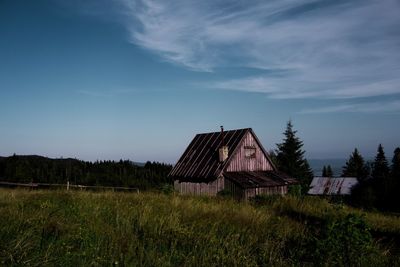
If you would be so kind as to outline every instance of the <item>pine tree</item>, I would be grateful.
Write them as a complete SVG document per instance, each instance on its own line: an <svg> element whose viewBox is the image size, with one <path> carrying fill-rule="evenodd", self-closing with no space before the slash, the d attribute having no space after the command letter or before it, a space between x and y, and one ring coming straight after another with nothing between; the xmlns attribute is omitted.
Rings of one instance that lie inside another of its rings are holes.
<svg viewBox="0 0 400 267"><path fill-rule="evenodd" d="M374 163L373 162L372 177L375 179L386 179L389 175L389 170L388 163L386 159L382 145L380 144L378 148L377 155L376 155Z"/></svg>
<svg viewBox="0 0 400 267"><path fill-rule="evenodd" d="M304 159L304 162L302 167L304 180L305 184L305 187L306 191L304 192L307 192L311 183L312 179L313 179L314 175L313 171L309 164L307 159Z"/></svg>
<svg viewBox="0 0 400 267"><path fill-rule="evenodd" d="M326 169L326 176L329 177L333 177L333 173L332 169L330 165L328 165Z"/></svg>
<svg viewBox="0 0 400 267"><path fill-rule="evenodd" d="M322 177L331 177L333 176L333 172L330 165L325 166L325 165L323 166Z"/></svg>
<svg viewBox="0 0 400 267"><path fill-rule="evenodd" d="M293 177L298 179L301 185L303 193L307 192L312 179L313 175L312 171L307 161L304 157L303 143L296 135L297 131L293 130L293 126L290 120L285 130L284 135L285 137L282 143L277 144L276 158L278 163L279 170Z"/></svg>
<svg viewBox="0 0 400 267"><path fill-rule="evenodd" d="M322 173L322 177L327 177L327 169L325 165L323 167Z"/></svg>
<svg viewBox="0 0 400 267"><path fill-rule="evenodd" d="M386 159L382 145L380 143L373 165L372 174L374 189L377 193L377 198L378 206L383 209L387 208L388 201L388 197L390 194L390 185L389 170L388 163Z"/></svg>
<svg viewBox="0 0 400 267"><path fill-rule="evenodd" d="M343 167L342 176L343 177L356 177L360 180L362 180L366 178L368 174L368 172L363 158L356 148L355 148L354 152L350 155L349 160L345 163L347 164Z"/></svg>

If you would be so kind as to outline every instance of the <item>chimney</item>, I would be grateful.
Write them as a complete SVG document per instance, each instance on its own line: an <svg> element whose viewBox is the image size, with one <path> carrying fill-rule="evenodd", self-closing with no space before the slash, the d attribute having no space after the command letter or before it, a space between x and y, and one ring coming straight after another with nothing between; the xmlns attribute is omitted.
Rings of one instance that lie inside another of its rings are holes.
<svg viewBox="0 0 400 267"><path fill-rule="evenodd" d="M224 129L222 125L221 127L221 144L219 150L219 158L220 162L224 162L228 157L228 146L225 146L224 141Z"/></svg>

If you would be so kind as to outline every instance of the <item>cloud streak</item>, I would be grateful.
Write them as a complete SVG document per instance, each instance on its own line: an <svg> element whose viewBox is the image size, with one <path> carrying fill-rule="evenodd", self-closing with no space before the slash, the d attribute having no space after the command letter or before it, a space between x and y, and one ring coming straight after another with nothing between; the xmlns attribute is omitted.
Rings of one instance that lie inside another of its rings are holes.
<svg viewBox="0 0 400 267"><path fill-rule="evenodd" d="M216 82L207 84L207 87L264 93L273 98L283 99L292 98L351 98L370 97L400 93L400 3L395 0L315 1L309 0L241 1L149 0L119 0L124 8L124 23L129 33L130 41L159 55L165 60L198 71L215 71L219 68L237 67L254 68L264 71L256 76L231 78L225 77Z"/></svg>
<svg viewBox="0 0 400 267"><path fill-rule="evenodd" d="M333 106L322 107L313 109L305 109L298 113L303 114L310 114L333 113L376 113L380 112L393 113L400 113L400 101L390 101L386 102L382 102L362 103L354 103L344 104Z"/></svg>

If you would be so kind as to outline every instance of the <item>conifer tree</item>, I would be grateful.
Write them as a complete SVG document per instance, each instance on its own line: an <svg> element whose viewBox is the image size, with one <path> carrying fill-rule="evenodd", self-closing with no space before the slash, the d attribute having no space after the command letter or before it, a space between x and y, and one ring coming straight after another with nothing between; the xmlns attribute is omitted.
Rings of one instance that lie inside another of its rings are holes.
<svg viewBox="0 0 400 267"><path fill-rule="evenodd" d="M333 173L332 169L330 165L328 165L326 169L326 177L333 177Z"/></svg>
<svg viewBox="0 0 400 267"><path fill-rule="evenodd" d="M303 174L305 185L305 189L307 189L306 193L308 191L309 187L314 176L313 170L312 169L309 164L307 159L304 158L304 163L302 168L303 170Z"/></svg>
<svg viewBox="0 0 400 267"><path fill-rule="evenodd" d="M372 177L375 179L387 179L387 178L389 175L389 169L387 159L386 159L382 145L380 144L378 148L377 155L376 155L374 163L373 162Z"/></svg>
<svg viewBox="0 0 400 267"><path fill-rule="evenodd" d="M342 175L342 177L356 177L360 180L362 180L366 178L368 174L367 168L366 168L364 160L360 153L359 153L357 148L355 148L354 152L351 154L346 164L343 168Z"/></svg>
<svg viewBox="0 0 400 267"><path fill-rule="evenodd" d="M388 199L390 192L390 187L389 168L388 163L386 159L382 145L380 144L373 164L372 173L373 183L374 189L377 193L376 197L377 197L378 206L383 209L387 209Z"/></svg>
<svg viewBox="0 0 400 267"><path fill-rule="evenodd" d="M333 172L330 165L325 166L325 165L323 166L322 177L331 177L333 176Z"/></svg>
<svg viewBox="0 0 400 267"><path fill-rule="evenodd" d="M322 177L327 177L327 169L325 165L323 167L322 173Z"/></svg>
<svg viewBox="0 0 400 267"><path fill-rule="evenodd" d="M301 185L303 193L307 192L312 179L313 175L312 171L307 161L304 157L303 143L296 135L297 131L293 130L293 126L291 121L289 121L285 130L284 135L285 136L283 142L277 145L276 158L278 165L278 169L283 172L293 177L298 179Z"/></svg>

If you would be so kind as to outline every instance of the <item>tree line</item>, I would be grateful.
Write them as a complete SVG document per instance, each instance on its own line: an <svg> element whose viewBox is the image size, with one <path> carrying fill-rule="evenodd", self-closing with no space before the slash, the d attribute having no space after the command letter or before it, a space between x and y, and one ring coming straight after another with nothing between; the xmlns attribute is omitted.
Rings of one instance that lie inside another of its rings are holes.
<svg viewBox="0 0 400 267"><path fill-rule="evenodd" d="M72 184L91 185L111 186L134 187L142 189L147 189L156 188L167 183L174 183L167 176L172 168L172 165L155 162L146 162L142 167L128 160L112 161L101 161L91 162L68 158L69 159L54 159L38 156L26 156L12 155L14 156L0 158L0 180L11 182L57 183L64 184L68 181Z"/></svg>
<svg viewBox="0 0 400 267"><path fill-rule="evenodd" d="M365 208L376 208L382 210L400 212L400 148L395 148L391 163L389 164L384 152L383 146L379 144L374 162L366 162L356 147L354 151L349 157L342 171L341 177L356 177L360 183L352 190L351 196L345 200L350 204ZM278 169L287 174L298 179L300 184L300 194L306 194L308 190L313 177L313 172L304 156L305 152L302 148L304 143L297 137L291 121L289 121L285 129L283 142L277 145L276 151L270 151L270 155ZM333 177L333 173L331 165L323 166L322 176L327 177Z"/></svg>
<svg viewBox="0 0 400 267"><path fill-rule="evenodd" d="M400 159L400 148L398 147L394 150L391 164L389 164L382 145L380 144L377 149L377 153L373 162L366 162L356 147L343 168L342 177L357 177L359 184L352 191L351 201L355 205L367 208L377 208L381 210L385 210L400 211Z"/></svg>

